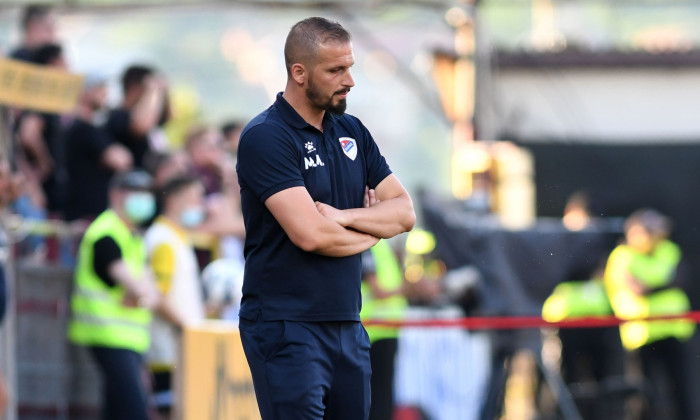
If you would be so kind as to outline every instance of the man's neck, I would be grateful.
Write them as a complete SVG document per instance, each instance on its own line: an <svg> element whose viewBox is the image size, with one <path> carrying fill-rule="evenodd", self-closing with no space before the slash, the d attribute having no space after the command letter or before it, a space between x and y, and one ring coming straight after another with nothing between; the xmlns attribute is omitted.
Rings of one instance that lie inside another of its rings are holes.
<svg viewBox="0 0 700 420"><path fill-rule="evenodd" d="M114 212L119 218L128 228L133 233L136 229L136 227L132 221L128 218L126 216L123 212L113 207L112 209Z"/></svg>
<svg viewBox="0 0 700 420"><path fill-rule="evenodd" d="M326 111L313 106L309 102L305 95L301 92L296 91L288 86L283 93L284 98L305 121L319 130L323 132L323 119Z"/></svg>
<svg viewBox="0 0 700 420"><path fill-rule="evenodd" d="M91 123L93 119L94 115L94 110L90 107L80 104L77 109L76 112L77 117L82 120L86 122Z"/></svg>

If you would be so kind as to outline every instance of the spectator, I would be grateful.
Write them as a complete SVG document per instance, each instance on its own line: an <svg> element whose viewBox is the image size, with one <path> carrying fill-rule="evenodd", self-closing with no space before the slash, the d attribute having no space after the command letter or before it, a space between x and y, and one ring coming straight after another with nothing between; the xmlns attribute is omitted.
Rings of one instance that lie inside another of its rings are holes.
<svg viewBox="0 0 700 420"><path fill-rule="evenodd" d="M21 164L22 171L29 181L41 185L43 197L34 200L34 204L40 207L46 207L48 211L59 213L63 212L66 175L64 157L64 150L61 134L62 128L60 114L31 111L26 111L20 114L17 123L17 138L21 151ZM35 64L65 70L67 66L61 46L56 44L46 44L39 47L34 51L33 60Z"/></svg>
<svg viewBox="0 0 700 420"><path fill-rule="evenodd" d="M206 195L223 192L224 182L229 182L234 178L235 168L230 160L228 160L221 144L221 136L216 130L205 127L196 127L189 132L186 141L186 149L192 161L193 168L204 184Z"/></svg>
<svg viewBox="0 0 700 420"><path fill-rule="evenodd" d="M222 145L224 150L229 153L230 156L234 157L237 155L238 145L240 139L240 135L242 131L245 124L235 121L231 121L226 123L222 126L221 130L223 137Z"/></svg>
<svg viewBox="0 0 700 420"><path fill-rule="evenodd" d="M71 301L72 317L69 324L68 337L75 344L88 347L97 364L103 380L103 397L102 420L148 420L145 386L142 380L142 355L149 349L151 311L160 304L161 299L147 265L145 247L137 229L138 225L151 217L155 208L155 199L149 191L152 185L150 176L140 170L115 174L110 184L109 197L109 208L98 217L88 228L80 244L75 280Z"/></svg>
<svg viewBox="0 0 700 420"><path fill-rule="evenodd" d="M45 220L49 212L57 216L62 214L65 204L65 185L67 176L64 161L64 149L61 135L62 127L61 116L57 114L33 111L24 111L19 114L15 125L16 157L14 161L19 171L26 179L25 192L14 204L15 211L26 219L35 220ZM65 70L66 64L61 46L56 44L45 44L33 50L32 59L35 64ZM43 238L33 235L28 238L25 251L43 259L45 249Z"/></svg>
<svg viewBox="0 0 700 420"><path fill-rule="evenodd" d="M126 69L122 77L123 99L122 106L110 112L107 123L107 130L114 139L129 149L131 153L135 167L144 168L144 158L149 151L155 149L151 143L151 136L156 128L166 122L169 117L167 86L165 80L150 67L134 65Z"/></svg>
<svg viewBox="0 0 700 420"><path fill-rule="evenodd" d="M659 418L688 420L693 418L687 364L682 343L694 334L695 324L687 320L647 321L634 321L650 316L676 315L686 313L690 308L688 297L680 287L685 273L681 249L669 239L671 224L669 219L654 210L644 209L632 214L625 223L625 242L614 249L607 262L604 279L611 305L616 316L631 321L619 326L623 346L630 351L638 349L649 392L646 418L653 419ZM672 410L664 410L661 383L669 383ZM668 411L675 412L675 416Z"/></svg>
<svg viewBox="0 0 700 420"><path fill-rule="evenodd" d="M42 5L29 5L24 10L21 23L22 27L22 44L10 53L10 57L18 60L27 61L32 61L34 50L44 44L56 42L56 16L54 12L50 7Z"/></svg>
<svg viewBox="0 0 700 420"><path fill-rule="evenodd" d="M154 186L157 190L162 187L171 179L177 176L185 175L191 171L191 165L190 158L184 150L178 150L171 152L156 152L149 154L145 160L145 166L147 170L154 178Z"/></svg>
<svg viewBox="0 0 700 420"><path fill-rule="evenodd" d="M155 398L159 412L168 418L173 404L172 373L177 364L180 344L180 332L184 326L197 324L204 320L205 312L197 259L188 235L188 230L197 227L205 218L203 186L195 176L176 176L168 181L159 191L158 197L161 202L162 212L145 234L146 247L150 260L150 265L156 277L158 287L164 298L161 314L154 319L151 330L153 344L148 354L148 360L153 373Z"/></svg>
<svg viewBox="0 0 700 420"><path fill-rule="evenodd" d="M207 219L198 230L201 235L195 236L195 242L201 267L206 265L217 257L232 258L242 255L242 247L240 239L244 236L245 230L239 204L240 200L234 161L226 155L222 147L220 134L214 129L203 127L196 127L188 134L186 142L186 149L191 160L193 170L200 178L204 185L207 202Z"/></svg>
<svg viewBox="0 0 700 420"><path fill-rule="evenodd" d="M66 211L65 218L70 221L81 219L93 219L108 207L108 191L109 181L114 173L129 170L133 164L130 152L122 145L112 140L104 129L94 123L95 118L105 106L107 94L106 80L98 75L87 75L84 80L83 92L80 97L75 119L66 130L64 134L66 146L66 160L68 172L68 181Z"/></svg>

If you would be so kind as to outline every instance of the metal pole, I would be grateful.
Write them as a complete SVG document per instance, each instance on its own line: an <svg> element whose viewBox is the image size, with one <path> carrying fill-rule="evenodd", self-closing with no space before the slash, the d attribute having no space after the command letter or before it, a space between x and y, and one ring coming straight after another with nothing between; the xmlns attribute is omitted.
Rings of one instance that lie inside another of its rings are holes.
<svg viewBox="0 0 700 420"><path fill-rule="evenodd" d="M6 281L7 303L7 309L2 329L0 329L0 364L9 396L8 406L4 419L9 420L17 420L17 387L15 346L16 342L16 310L14 302L15 280L15 267L12 254L11 240L4 231L3 220L0 220L0 264L4 265ZM0 162L9 163L11 147L11 128L10 109L0 105ZM0 210L0 218L4 219L8 210Z"/></svg>

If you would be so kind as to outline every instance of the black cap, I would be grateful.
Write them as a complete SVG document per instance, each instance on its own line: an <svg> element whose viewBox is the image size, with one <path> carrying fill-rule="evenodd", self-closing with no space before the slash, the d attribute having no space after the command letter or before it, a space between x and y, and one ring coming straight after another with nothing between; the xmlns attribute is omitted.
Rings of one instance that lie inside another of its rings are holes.
<svg viewBox="0 0 700 420"><path fill-rule="evenodd" d="M110 182L110 188L113 189L140 190L150 190L153 185L153 179L149 174L142 170L131 170L114 174Z"/></svg>

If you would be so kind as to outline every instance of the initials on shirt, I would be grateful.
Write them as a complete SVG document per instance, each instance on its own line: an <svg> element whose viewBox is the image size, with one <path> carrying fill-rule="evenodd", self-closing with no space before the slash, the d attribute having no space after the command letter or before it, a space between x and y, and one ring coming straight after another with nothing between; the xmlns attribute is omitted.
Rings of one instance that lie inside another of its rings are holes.
<svg viewBox="0 0 700 420"><path fill-rule="evenodd" d="M316 154L315 159L312 157L306 157L304 158L305 166L305 170L308 170L310 167L325 166L324 162L321 159L320 155Z"/></svg>

